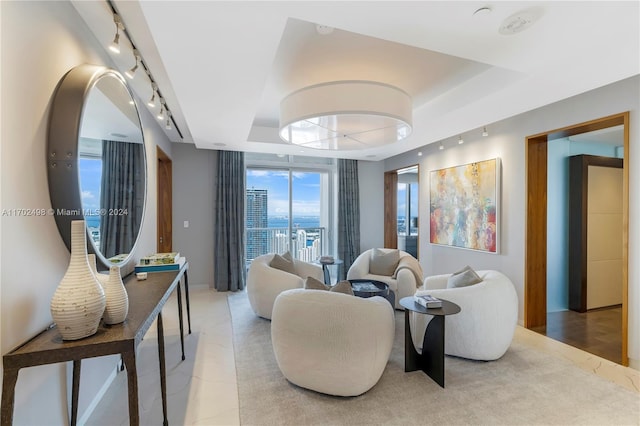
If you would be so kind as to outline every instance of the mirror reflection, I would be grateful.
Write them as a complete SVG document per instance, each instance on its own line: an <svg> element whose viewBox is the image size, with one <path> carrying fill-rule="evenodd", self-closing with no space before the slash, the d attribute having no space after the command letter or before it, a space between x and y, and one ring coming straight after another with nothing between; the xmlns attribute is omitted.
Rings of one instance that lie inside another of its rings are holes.
<svg viewBox="0 0 640 426"><path fill-rule="evenodd" d="M94 249L104 262L119 263L126 259L136 243L142 221L146 188L145 159L143 135L137 110L132 98L123 81L111 74L104 74L89 90L82 115L78 145L78 164L82 209L88 233Z"/></svg>

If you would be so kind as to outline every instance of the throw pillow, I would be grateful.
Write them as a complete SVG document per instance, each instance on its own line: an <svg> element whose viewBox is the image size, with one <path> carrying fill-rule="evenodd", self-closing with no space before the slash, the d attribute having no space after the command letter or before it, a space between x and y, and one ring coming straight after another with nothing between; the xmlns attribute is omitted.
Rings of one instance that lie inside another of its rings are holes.
<svg viewBox="0 0 640 426"><path fill-rule="evenodd" d="M464 287L468 286L482 282L482 280L474 270L470 266L466 266L466 267L452 274L448 279L447 284L447 288L451 288Z"/></svg>
<svg viewBox="0 0 640 426"><path fill-rule="evenodd" d="M332 292L337 292L346 294L350 295L354 295L351 285L352 284L348 281L344 280L339 282L336 285L331 287L330 290Z"/></svg>
<svg viewBox="0 0 640 426"><path fill-rule="evenodd" d="M295 275L296 273L294 263L289 253L288 252L281 256L277 254L275 254L269 265L273 268L281 270Z"/></svg>
<svg viewBox="0 0 640 426"><path fill-rule="evenodd" d="M392 276L394 273L399 261L399 250L393 250L386 252L376 248L374 248L371 256L369 268L369 273L377 275L388 276Z"/></svg>
<svg viewBox="0 0 640 426"><path fill-rule="evenodd" d="M322 282L318 280L313 277L309 276L310 277L307 277L305 281L304 286L305 289L324 290L329 290L329 286L326 285Z"/></svg>

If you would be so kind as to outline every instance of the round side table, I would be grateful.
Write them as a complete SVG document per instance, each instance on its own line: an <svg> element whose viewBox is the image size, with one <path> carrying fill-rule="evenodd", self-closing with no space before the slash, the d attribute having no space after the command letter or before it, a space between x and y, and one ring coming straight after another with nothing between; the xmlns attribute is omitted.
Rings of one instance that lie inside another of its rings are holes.
<svg viewBox="0 0 640 426"><path fill-rule="evenodd" d="M445 320L445 316L459 313L462 309L457 304L441 299L442 303L442 308L427 308L415 302L413 296L402 298L399 302L405 309L405 372L415 371L420 369L440 385L444 389L444 366L445 358L444 354ZM410 321L409 317L411 312L422 314L432 315L433 317L427 326L423 339L422 353L418 353L414 346L410 328Z"/></svg>

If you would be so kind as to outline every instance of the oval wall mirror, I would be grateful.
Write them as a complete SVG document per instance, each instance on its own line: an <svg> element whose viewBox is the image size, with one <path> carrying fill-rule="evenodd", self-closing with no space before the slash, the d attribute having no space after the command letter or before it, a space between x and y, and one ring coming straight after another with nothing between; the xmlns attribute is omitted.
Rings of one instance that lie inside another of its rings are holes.
<svg viewBox="0 0 640 426"><path fill-rule="evenodd" d="M141 121L134 99L123 77L116 71L103 67L91 65L81 65L68 72L60 82L53 99L49 129L47 166L51 201L57 226L66 245L70 248L70 227L72 220L85 220L88 242L88 251L95 254L101 266L107 268L112 264L125 265L131 257L139 236L144 215L146 195L146 156Z"/></svg>

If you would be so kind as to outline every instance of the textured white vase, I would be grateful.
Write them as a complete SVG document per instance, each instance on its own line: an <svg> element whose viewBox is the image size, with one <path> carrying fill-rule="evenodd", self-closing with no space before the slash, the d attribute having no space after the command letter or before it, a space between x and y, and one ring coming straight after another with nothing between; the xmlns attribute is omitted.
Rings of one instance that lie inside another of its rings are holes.
<svg viewBox="0 0 640 426"><path fill-rule="evenodd" d="M127 318L129 304L128 301L128 296L120 275L120 268L117 266L111 266L110 269L109 278L105 286L106 306L104 314L104 320L105 324L117 324L122 322Z"/></svg>
<svg viewBox="0 0 640 426"><path fill-rule="evenodd" d="M67 270L56 290L51 301L50 307L52 316L64 340L77 340L94 334L97 330L106 305L105 294L100 284L94 275L89 264L87 253L85 224L83 220L71 222L71 259Z"/></svg>
<svg viewBox="0 0 640 426"><path fill-rule="evenodd" d="M89 264L94 275L104 290L106 283L108 282L109 276L108 274L99 273L97 270L96 262L96 258L95 254L88 254L88 258Z"/></svg>

